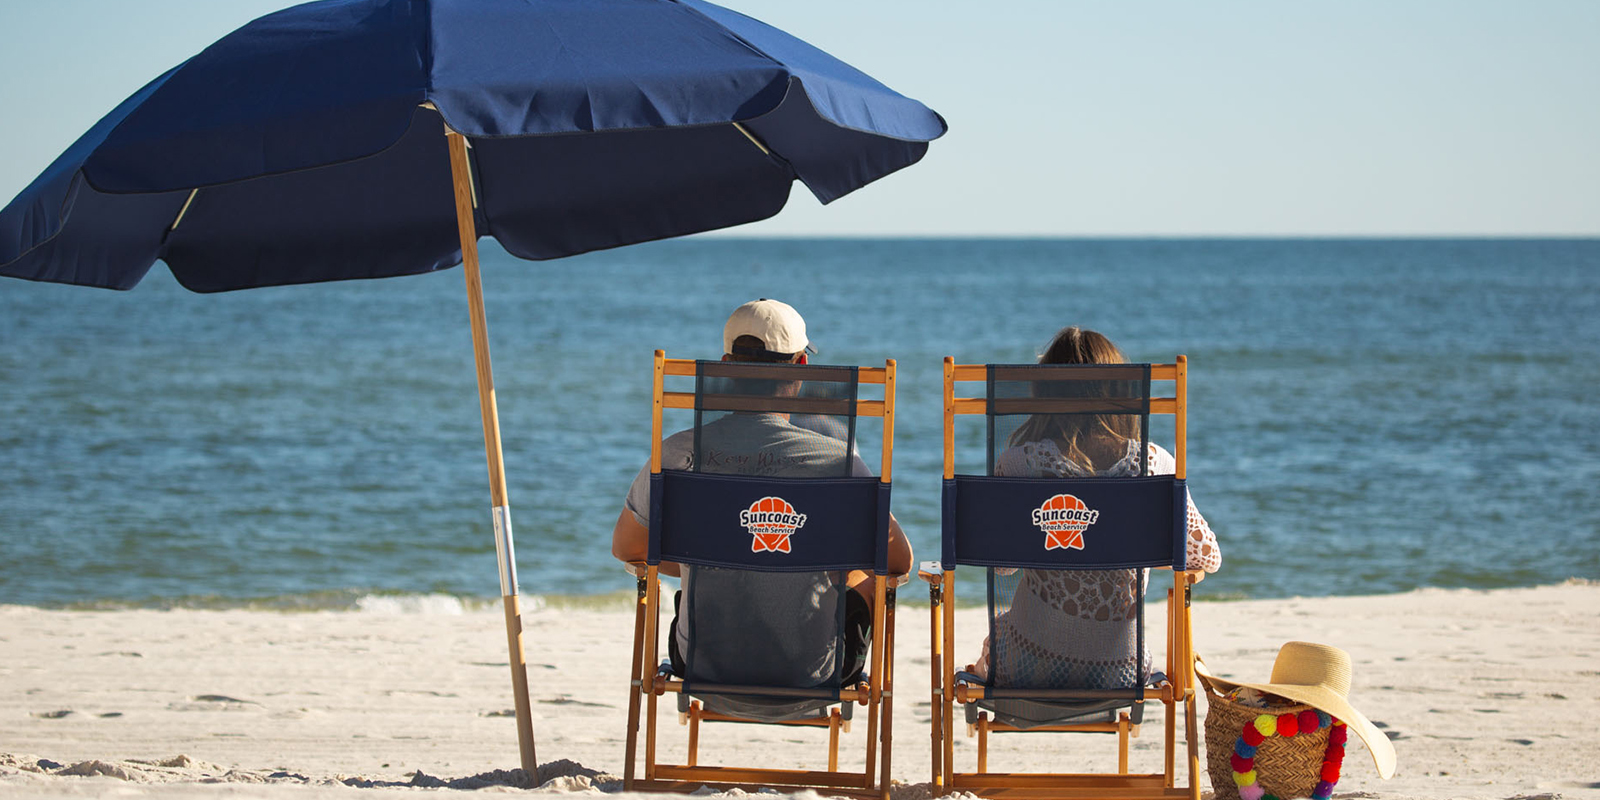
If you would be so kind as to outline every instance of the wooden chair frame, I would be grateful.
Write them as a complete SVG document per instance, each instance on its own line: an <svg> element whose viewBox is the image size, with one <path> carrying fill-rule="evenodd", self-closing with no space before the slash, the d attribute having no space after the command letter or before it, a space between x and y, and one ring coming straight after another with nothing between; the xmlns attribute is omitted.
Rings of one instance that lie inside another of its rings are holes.
<svg viewBox="0 0 1600 800"><path fill-rule="evenodd" d="M835 706L824 716L775 723L732 717L704 710L695 700L680 720L689 727L686 764L659 763L656 756L658 701L663 694L683 692L683 681L657 672L660 654L660 587L658 567L637 561L628 567L639 578L630 681L623 790L689 792L703 785L720 789L735 788L819 789L829 793L888 800L890 787L895 584L893 576L873 575L873 632L867 682L839 690L840 702L855 702L866 707L865 769L857 773L838 770L839 734L851 727ZM800 770L699 765L699 727L702 722L721 722L829 728L828 770ZM695 376L695 360L669 359L659 349L654 355L651 472L660 473L663 435L663 409L694 409L694 393L664 391L665 376ZM858 368L859 383L885 385L883 400L856 400L856 416L883 418L880 482L891 482L896 364L891 358L882 368ZM700 688L789 696L830 696L822 690L804 691L699 684ZM641 705L645 731L643 776L639 778L636 762Z"/></svg>
<svg viewBox="0 0 1600 800"><path fill-rule="evenodd" d="M1145 697L1165 705L1164 771L1157 773L1128 773L1128 739L1139 731L1123 710L1117 722L1034 727L1028 731L1109 732L1118 733L1118 773L999 773L987 771L988 734L1020 730L992 720L982 711L972 733L978 737L977 768L973 773L954 771L955 706L984 699L986 688L957 682L954 650L955 569L939 569L936 562L925 562L918 576L930 584L931 615L930 638L932 681L932 777L934 793L969 792L986 797L1025 798L1200 798L1196 701L1190 607L1191 587L1201 576L1197 571L1175 571L1168 596L1166 681ZM987 380L987 365L958 365L947 356L944 366L944 478L954 479L954 421L957 414L986 414L988 402L983 398L957 398L956 383ZM1175 382L1174 397L1151 398L1150 412L1174 414L1176 433L1176 478L1183 479L1186 473L1187 359L1179 354L1173 364L1151 365L1151 379ZM1188 786L1176 786L1176 711L1181 705L1185 720ZM1050 690L1039 690L1037 698L1048 699Z"/></svg>

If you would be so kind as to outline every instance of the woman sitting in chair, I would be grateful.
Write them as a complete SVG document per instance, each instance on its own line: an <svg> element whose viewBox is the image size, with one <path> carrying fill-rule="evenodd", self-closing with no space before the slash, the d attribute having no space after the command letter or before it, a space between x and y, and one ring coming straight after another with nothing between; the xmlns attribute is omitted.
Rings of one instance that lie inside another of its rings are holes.
<svg viewBox="0 0 1600 800"><path fill-rule="evenodd" d="M1135 616L1142 599L1148 570L1067 570L1023 569L1008 609L995 620L996 643L985 639L983 654L969 670L992 685L1019 688L1133 688L1149 669L1149 652L1136 654ZM1007 447L994 458L995 476L1046 478L1065 477L1173 475L1176 461L1169 451L1152 442L1143 448L1138 416L1039 414L1027 418L1005 441ZM1121 351L1102 334L1074 326L1059 331L1038 361L1042 364L1106 364L1127 363ZM1187 563L1190 569L1215 572L1220 565L1220 551L1212 530L1190 501L1187 513ZM1000 575L1014 575L1018 570L996 569ZM991 647L994 676L990 679Z"/></svg>

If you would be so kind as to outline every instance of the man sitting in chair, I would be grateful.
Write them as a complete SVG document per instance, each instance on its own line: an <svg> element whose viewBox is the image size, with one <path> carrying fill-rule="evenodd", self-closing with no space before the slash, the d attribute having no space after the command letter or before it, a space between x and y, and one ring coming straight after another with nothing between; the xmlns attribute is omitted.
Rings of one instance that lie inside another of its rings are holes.
<svg viewBox="0 0 1600 800"><path fill-rule="evenodd" d="M690 636L682 619L684 592L680 592L667 646L675 674L713 683L801 686L852 685L860 680L871 638L870 574L852 571L846 578L844 652L820 640L795 641L794 630L828 630L830 642L838 624L827 618L838 605L839 584L830 573L761 573L661 563L661 574L680 577L695 598L694 676L684 675ZM795 424L786 413L737 412L702 425L700 433L701 472L772 477L869 477L874 474L843 440ZM762 299L739 306L725 324L723 361L806 364L809 346L804 319L790 306L777 300ZM624 562L644 562L648 548L649 465L634 479L613 531L612 554ZM694 430L684 430L662 441L662 470L696 469ZM904 574L912 563L912 549L897 522L890 516L888 566L890 573ZM801 382L777 382L773 390L779 397L799 392ZM753 642L761 642L760 653L750 651Z"/></svg>

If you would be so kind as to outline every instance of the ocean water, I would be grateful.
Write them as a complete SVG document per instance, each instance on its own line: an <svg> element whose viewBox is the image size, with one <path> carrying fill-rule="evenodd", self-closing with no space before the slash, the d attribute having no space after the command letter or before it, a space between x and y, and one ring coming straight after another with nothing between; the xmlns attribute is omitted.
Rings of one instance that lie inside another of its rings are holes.
<svg viewBox="0 0 1600 800"><path fill-rule="evenodd" d="M632 582L609 556L609 535L627 485L648 455L650 356L717 357L726 313L754 296L781 297L806 315L824 363L899 364L894 508L922 558L937 557L941 361L1029 361L1060 326L1076 323L1105 332L1136 360L1166 361L1184 352L1191 360L1190 486L1220 538L1224 567L1197 591L1202 598L1381 593L1426 586L1490 588L1600 577L1600 240L745 240L700 238L646 245L547 263L519 262L485 243L487 309L523 592L579 598L631 590ZM160 266L133 292L0 281L0 604L357 607L377 597L493 598L499 591L462 273L200 295L181 290Z"/></svg>

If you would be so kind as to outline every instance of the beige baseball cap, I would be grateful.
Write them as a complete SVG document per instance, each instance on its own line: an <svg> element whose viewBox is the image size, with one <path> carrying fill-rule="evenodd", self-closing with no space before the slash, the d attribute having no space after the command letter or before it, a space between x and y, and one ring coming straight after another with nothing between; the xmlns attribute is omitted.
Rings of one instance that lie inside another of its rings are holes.
<svg viewBox="0 0 1600 800"><path fill-rule="evenodd" d="M816 352L807 336L805 321L792 306L777 300L763 298L740 305L730 316L724 328L724 353L733 353L734 341L741 336L750 336L760 339L767 351L777 354L791 355L805 351Z"/></svg>

